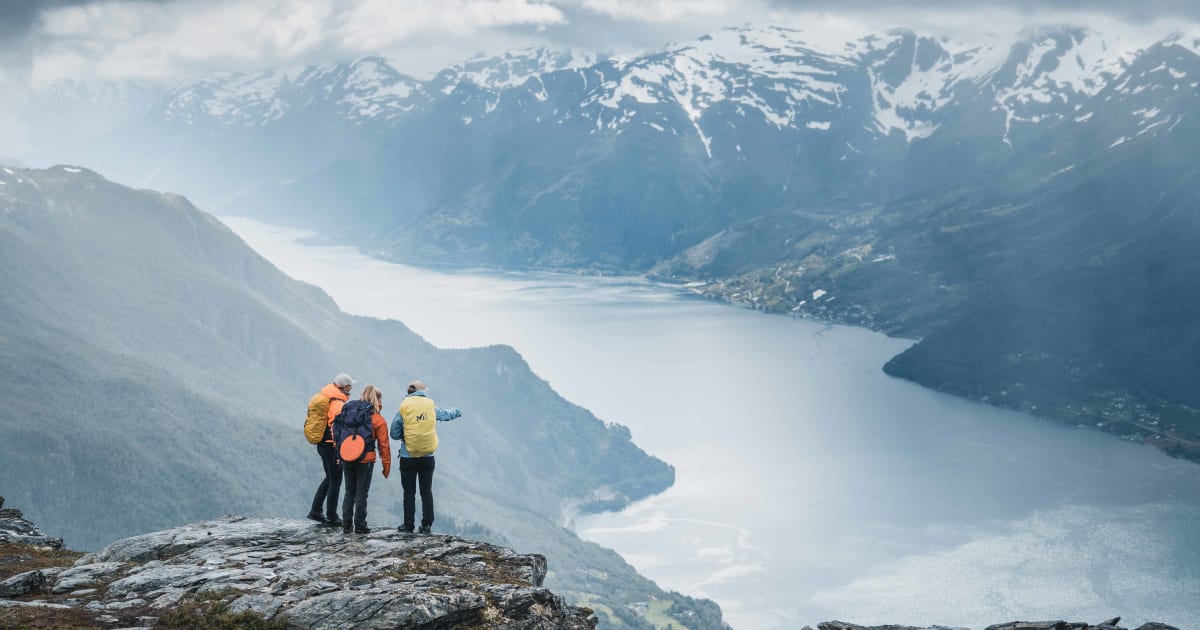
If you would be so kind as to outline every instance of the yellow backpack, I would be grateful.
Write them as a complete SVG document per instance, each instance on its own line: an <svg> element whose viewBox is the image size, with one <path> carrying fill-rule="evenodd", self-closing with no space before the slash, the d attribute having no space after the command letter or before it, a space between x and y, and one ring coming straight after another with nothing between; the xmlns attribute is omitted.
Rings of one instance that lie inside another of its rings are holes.
<svg viewBox="0 0 1200 630"><path fill-rule="evenodd" d="M321 393L317 393L309 400L306 418L304 425L304 433L307 440L311 445L320 443L327 427L330 399Z"/></svg>
<svg viewBox="0 0 1200 630"><path fill-rule="evenodd" d="M436 406L431 399L421 396L408 396L401 402L400 413L403 420L404 434L404 441L410 457L423 457L434 453L438 446L438 439L436 431Z"/></svg>

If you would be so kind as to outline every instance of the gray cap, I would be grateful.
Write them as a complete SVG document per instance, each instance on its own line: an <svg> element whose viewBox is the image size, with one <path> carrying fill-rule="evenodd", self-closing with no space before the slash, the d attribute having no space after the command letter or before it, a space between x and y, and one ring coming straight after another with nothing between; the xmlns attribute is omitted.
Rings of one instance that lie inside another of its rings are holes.
<svg viewBox="0 0 1200 630"><path fill-rule="evenodd" d="M357 382L345 373L339 373L333 380L333 384L338 387L353 386Z"/></svg>

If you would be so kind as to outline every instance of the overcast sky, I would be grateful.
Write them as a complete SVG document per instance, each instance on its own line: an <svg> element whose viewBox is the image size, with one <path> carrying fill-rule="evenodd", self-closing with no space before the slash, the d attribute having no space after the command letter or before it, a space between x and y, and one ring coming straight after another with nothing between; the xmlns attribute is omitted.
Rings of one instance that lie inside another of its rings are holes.
<svg viewBox="0 0 1200 630"><path fill-rule="evenodd" d="M1167 30L1183 19L1189 32L1200 17L1200 0L797 0L0 0L0 59L10 84L69 78L145 78L173 82L213 70L246 69L353 58L375 52L395 59L401 70L421 75L478 53L492 53L515 47L545 45L599 53L626 53L693 38L720 27L748 22L814 26L849 23L864 28L904 25L954 31L988 28L1014 28L1026 22L1102 22L1109 28Z"/></svg>

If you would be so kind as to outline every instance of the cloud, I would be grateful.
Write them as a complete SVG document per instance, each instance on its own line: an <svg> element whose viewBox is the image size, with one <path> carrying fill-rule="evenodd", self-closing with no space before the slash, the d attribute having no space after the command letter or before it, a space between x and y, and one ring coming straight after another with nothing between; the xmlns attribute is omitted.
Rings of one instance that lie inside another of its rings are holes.
<svg viewBox="0 0 1200 630"><path fill-rule="evenodd" d="M340 45L347 50L376 51L393 47L409 39L449 35L455 37L471 36L482 30L520 25L531 25L537 27L564 23L567 17L559 8L549 3L526 0L430 0L405 3L403 10L397 10L397 3L392 0L365 0L350 7L341 17L337 32Z"/></svg>
<svg viewBox="0 0 1200 630"><path fill-rule="evenodd" d="M41 81L75 77L177 79L180 73L202 71L215 67L233 68L286 61L319 48L323 44L325 23L333 14L333 0L278 0L268 3L250 3L220 0L206 3L192 2L155 3L139 2L101 2L62 7L44 12L33 37L39 41L34 56L33 79Z"/></svg>
<svg viewBox="0 0 1200 630"><path fill-rule="evenodd" d="M89 2L57 2L39 12L24 11L16 15L31 41L33 80L44 81L73 77L175 79L216 69L235 70L331 60L416 46L436 47L448 41L472 40L487 31L523 26L535 29L566 22L566 15L554 5L536 0L411 0L401 3L390 0L275 0L252 2L236 0L179 0L172 2L112 0Z"/></svg>
<svg viewBox="0 0 1200 630"><path fill-rule="evenodd" d="M725 26L749 22L803 27L813 34L865 33L901 25L952 36L972 35L984 25L993 32L1018 30L1032 21L1091 22L1108 20L1103 31L1163 30L1157 22L1174 15L1200 15L1200 1L1152 0L1139 4L1137 24L1124 17L1133 13L1126 3L1113 0L889 0L547 0L1 0L0 5L0 86L68 78L145 79L177 82L216 70L247 70L351 59L368 53L395 58L401 71L425 75L479 53L494 54L513 48L542 45L603 54L631 54L690 40Z"/></svg>
<svg viewBox="0 0 1200 630"><path fill-rule="evenodd" d="M582 7L592 12L623 20L631 20L658 23L678 21L704 15L720 15L730 13L736 5L732 0L583 0Z"/></svg>

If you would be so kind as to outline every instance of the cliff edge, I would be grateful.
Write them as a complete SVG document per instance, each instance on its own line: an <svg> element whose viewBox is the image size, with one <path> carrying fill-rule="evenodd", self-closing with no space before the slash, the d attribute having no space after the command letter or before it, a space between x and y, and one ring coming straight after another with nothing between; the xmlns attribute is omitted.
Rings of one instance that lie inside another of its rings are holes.
<svg viewBox="0 0 1200 630"><path fill-rule="evenodd" d="M114 542L95 555L61 550L61 541L47 537L16 510L5 510L0 520L0 627L204 627L293 628L420 628L593 629L597 622L591 610L567 605L561 597L541 586L548 567L545 558L454 536L402 534L391 528L363 536L347 535L306 521L228 516Z"/></svg>

